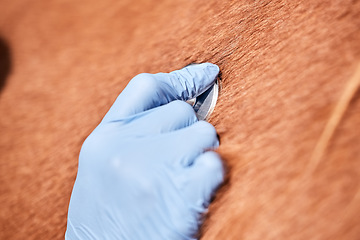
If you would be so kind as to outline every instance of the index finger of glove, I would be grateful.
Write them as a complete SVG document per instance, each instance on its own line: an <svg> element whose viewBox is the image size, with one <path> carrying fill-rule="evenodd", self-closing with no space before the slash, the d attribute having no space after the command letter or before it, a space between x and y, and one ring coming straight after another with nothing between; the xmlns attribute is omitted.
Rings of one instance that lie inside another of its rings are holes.
<svg viewBox="0 0 360 240"><path fill-rule="evenodd" d="M201 63L203 64L190 65L182 69L167 73L161 73L153 74L143 73L134 77L123 91L118 97L104 119L106 121L111 121L129 117L135 114L163 105L175 100L181 100L186 101L199 95L208 89L214 82L219 72L218 66L210 63Z"/></svg>

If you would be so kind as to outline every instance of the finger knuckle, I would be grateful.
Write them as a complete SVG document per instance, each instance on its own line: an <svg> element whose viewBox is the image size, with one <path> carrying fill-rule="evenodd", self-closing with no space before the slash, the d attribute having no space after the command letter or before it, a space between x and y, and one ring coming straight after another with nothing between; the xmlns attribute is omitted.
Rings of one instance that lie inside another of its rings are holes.
<svg viewBox="0 0 360 240"><path fill-rule="evenodd" d="M217 153L211 151L206 153L207 155L207 159L204 163L207 169L213 172L223 171L223 164L220 157Z"/></svg>
<svg viewBox="0 0 360 240"><path fill-rule="evenodd" d="M217 133L215 127L211 124L205 121L199 121L198 125L200 130L209 137L214 138L214 139L217 138Z"/></svg>
<svg viewBox="0 0 360 240"><path fill-rule="evenodd" d="M183 101L177 100L174 101L170 103L176 115L180 116L178 117L187 116L191 116L196 117L195 111L193 109L189 104Z"/></svg>
<svg viewBox="0 0 360 240"><path fill-rule="evenodd" d="M158 82L153 75L154 74L146 73L141 73L137 75L131 80L132 84L137 85L135 86L139 88L138 89L151 90L157 89L158 83Z"/></svg>

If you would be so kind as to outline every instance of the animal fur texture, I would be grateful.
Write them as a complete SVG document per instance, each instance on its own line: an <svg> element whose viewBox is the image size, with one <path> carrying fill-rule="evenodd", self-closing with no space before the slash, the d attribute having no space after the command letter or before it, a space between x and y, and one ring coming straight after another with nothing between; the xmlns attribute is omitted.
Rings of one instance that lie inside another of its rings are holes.
<svg viewBox="0 0 360 240"><path fill-rule="evenodd" d="M210 121L216 127L221 139L220 152L228 169L227 181L215 197L202 231L202 240L221 239L360 239L360 92L358 84L360 55L360 1L356 0L268 0L264 1L168 0L153 1L145 0L78 0L29 1L23 0L2 0L0 10L0 37L4 44L0 61L2 78L0 101L0 239L63 239L66 227L67 208L77 169L77 158L82 142L100 121L115 99L132 77L141 72L168 72L194 62L211 62L219 65L222 72L222 88L218 102Z"/></svg>

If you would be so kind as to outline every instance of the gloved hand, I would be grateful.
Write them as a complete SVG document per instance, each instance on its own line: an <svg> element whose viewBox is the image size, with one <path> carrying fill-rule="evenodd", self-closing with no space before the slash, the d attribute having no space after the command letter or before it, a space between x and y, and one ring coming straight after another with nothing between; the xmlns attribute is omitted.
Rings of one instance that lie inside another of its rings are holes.
<svg viewBox="0 0 360 240"><path fill-rule="evenodd" d="M195 113L190 105L180 100L188 100L200 94L213 83L219 71L218 66L208 63L192 65L170 73L140 74L133 78L117 99L100 124L85 141L80 152L78 171L69 206L66 239L112 239L159 240L194 239L202 222L202 218L209 204L211 197L224 178L224 169L220 158L215 152L207 150L215 149L219 144L215 128L209 123L197 120Z"/></svg>

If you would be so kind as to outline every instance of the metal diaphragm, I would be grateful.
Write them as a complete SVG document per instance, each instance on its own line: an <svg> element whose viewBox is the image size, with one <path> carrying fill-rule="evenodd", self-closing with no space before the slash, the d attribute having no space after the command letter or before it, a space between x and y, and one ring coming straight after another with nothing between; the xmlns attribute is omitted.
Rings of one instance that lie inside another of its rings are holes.
<svg viewBox="0 0 360 240"><path fill-rule="evenodd" d="M215 107L218 98L219 92L219 90L220 80L219 75L216 80L213 85L212 85L203 93L195 98L189 100L186 102L193 106L193 108L199 120L208 120Z"/></svg>

